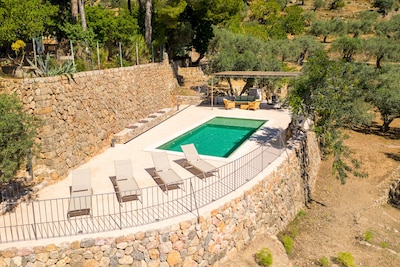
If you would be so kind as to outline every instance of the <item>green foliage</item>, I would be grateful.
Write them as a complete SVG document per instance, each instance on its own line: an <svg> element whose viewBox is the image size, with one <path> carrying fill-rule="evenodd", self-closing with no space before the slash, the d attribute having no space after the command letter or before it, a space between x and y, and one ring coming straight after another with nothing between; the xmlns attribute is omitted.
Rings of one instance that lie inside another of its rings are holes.
<svg viewBox="0 0 400 267"><path fill-rule="evenodd" d="M356 267L355 262L354 264L354 259L353 255L349 252L339 252L337 256L337 261L347 267Z"/></svg>
<svg viewBox="0 0 400 267"><path fill-rule="evenodd" d="M378 12L382 14L384 16L388 15L388 13L396 7L397 7L397 5L396 0L374 0L373 4L373 8L374 7L378 8Z"/></svg>
<svg viewBox="0 0 400 267"><path fill-rule="evenodd" d="M26 160L27 155L34 145L34 140L38 126L39 126L38 121L34 116L30 115L23 110L23 105L19 101L16 95L12 95L0 94L0 183L6 183L12 180L19 169Z"/></svg>
<svg viewBox="0 0 400 267"><path fill-rule="evenodd" d="M273 262L273 256L271 252L268 248L263 248L258 252L256 253L255 258L256 256L256 261L259 265L264 266L271 266Z"/></svg>
<svg viewBox="0 0 400 267"><path fill-rule="evenodd" d="M399 57L400 49L397 41L392 38L373 37L365 40L363 46L365 55L366 55L375 59L377 69L382 69L382 61L389 60L398 61Z"/></svg>
<svg viewBox="0 0 400 267"><path fill-rule="evenodd" d="M67 22L62 26L60 26L60 30L70 39L75 42L81 42L86 44L92 47L95 43L95 35L92 29L90 28L89 28L84 31L81 26L80 24L72 24Z"/></svg>
<svg viewBox="0 0 400 267"><path fill-rule="evenodd" d="M388 248L388 243L384 241L380 243L380 247L383 248Z"/></svg>
<svg viewBox="0 0 400 267"><path fill-rule="evenodd" d="M53 76L64 75L70 78L72 74L76 72L76 69L74 65L72 60L64 61L61 65L57 65L54 60L54 59L51 58L49 54L48 53L45 59L42 58L44 57L38 57L37 62L37 67L34 62L33 62L28 59L29 64L30 63L31 67L35 68L36 73L40 76Z"/></svg>
<svg viewBox="0 0 400 267"><path fill-rule="evenodd" d="M297 6L290 6L285 8L285 11L286 15L282 18L284 19L283 23L286 33L288 33L294 35L300 34L304 31L305 21L305 20L302 14L303 10L301 7Z"/></svg>
<svg viewBox="0 0 400 267"><path fill-rule="evenodd" d="M372 91L370 96L372 102L378 109L380 113L381 117L383 121L382 130L385 132L389 130L390 123L396 118L400 116L400 86L397 79L398 72L398 68L393 68L382 74L377 78L377 83L376 87Z"/></svg>
<svg viewBox="0 0 400 267"><path fill-rule="evenodd" d="M330 9L335 10L341 8L342 8L346 5L345 4L344 0L333 0L330 5Z"/></svg>
<svg viewBox="0 0 400 267"><path fill-rule="evenodd" d="M360 74L360 65L353 63L329 60L325 53L320 51L310 58L304 68L303 74L293 85L289 94L288 100L294 115L301 114L310 117L314 120L314 130L319 137L321 149L324 155L333 154L334 158L333 168L334 174L343 184L345 181L346 173L349 169L344 159L349 157L349 150L342 144L345 137L341 131L342 127L353 127L359 125L368 125L371 119L371 115L367 112L371 108L366 101L366 93L363 88L365 84L365 77Z"/></svg>
<svg viewBox="0 0 400 267"><path fill-rule="evenodd" d="M215 72L230 70L279 70L282 68L280 64L275 61L276 59L269 54L267 50L268 44L256 38L234 33L224 29L215 29L215 37L211 40L208 53L210 71Z"/></svg>
<svg viewBox="0 0 400 267"><path fill-rule="evenodd" d="M369 230L363 233L363 239L368 242L372 239L373 235L371 231Z"/></svg>
<svg viewBox="0 0 400 267"><path fill-rule="evenodd" d="M284 235L282 240L283 244L284 247L286 252L288 255L291 254L292 250L293 250L293 246L294 242L292 238L288 235Z"/></svg>
<svg viewBox="0 0 400 267"><path fill-rule="evenodd" d="M54 19L58 10L58 6L52 5L48 1L36 0L32 0L28 1L24 0L2 0L0 3L0 46L7 47L14 41L19 39L29 43L32 39L32 38L41 34L46 34L47 29L54 24Z"/></svg>
<svg viewBox="0 0 400 267"><path fill-rule="evenodd" d="M375 30L378 36L384 36L382 37L392 38L396 40L400 40L400 14L397 14L392 16L389 20L384 20L380 21L376 26L375 24Z"/></svg>
<svg viewBox="0 0 400 267"><path fill-rule="evenodd" d="M330 265L330 261L328 257L323 257L319 259L319 261L320 265L324 267L328 267Z"/></svg>
<svg viewBox="0 0 400 267"><path fill-rule="evenodd" d="M326 40L328 36L331 32L330 22L328 21L322 20L318 20L313 23L309 32L309 34L316 36L322 36L323 38L323 42L326 43Z"/></svg>
<svg viewBox="0 0 400 267"><path fill-rule="evenodd" d="M314 10L314 12L318 10L317 9L325 8L326 4L325 0L314 0L313 4Z"/></svg>
<svg viewBox="0 0 400 267"><path fill-rule="evenodd" d="M342 56L342 59L349 62L353 60L353 56L358 52L360 51L362 47L362 43L361 39L357 38L352 38L345 36L337 38L337 39L333 42L331 47L331 51L340 51Z"/></svg>

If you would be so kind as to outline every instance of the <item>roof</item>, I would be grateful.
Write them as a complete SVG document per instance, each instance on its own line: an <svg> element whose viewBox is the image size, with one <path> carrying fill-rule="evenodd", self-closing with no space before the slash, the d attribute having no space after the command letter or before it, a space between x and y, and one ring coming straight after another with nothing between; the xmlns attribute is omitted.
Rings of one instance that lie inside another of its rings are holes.
<svg viewBox="0 0 400 267"><path fill-rule="evenodd" d="M264 71L224 71L226 72L222 72L214 73L213 76L221 78L225 77L250 78L256 78L277 77L295 77L299 76L302 72L284 72Z"/></svg>

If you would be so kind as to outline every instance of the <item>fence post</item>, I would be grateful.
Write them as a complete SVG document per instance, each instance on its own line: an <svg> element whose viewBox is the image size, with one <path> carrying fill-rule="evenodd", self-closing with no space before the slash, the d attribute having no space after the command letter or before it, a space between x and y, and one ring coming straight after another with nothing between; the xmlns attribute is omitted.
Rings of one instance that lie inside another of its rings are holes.
<svg viewBox="0 0 400 267"><path fill-rule="evenodd" d="M35 238L35 240L38 240L37 235L36 219L35 211L34 206L34 201L31 201L32 206L33 222L33 231Z"/></svg>
<svg viewBox="0 0 400 267"><path fill-rule="evenodd" d="M72 40L70 40L70 45L71 53L73 64L74 68L75 67L74 54Z"/></svg>
<svg viewBox="0 0 400 267"><path fill-rule="evenodd" d="M138 49L139 51L138 46L138 42L136 42L136 62L138 66L139 64L139 57L138 52L139 54Z"/></svg>
<svg viewBox="0 0 400 267"><path fill-rule="evenodd" d="M97 51L98 65L99 71L101 69L100 60L99 45L98 40L97 42Z"/></svg>
<svg viewBox="0 0 400 267"><path fill-rule="evenodd" d="M119 43L119 47L120 61L120 66L123 67L122 60L122 45L120 41Z"/></svg>
<svg viewBox="0 0 400 267"><path fill-rule="evenodd" d="M197 218L199 218L200 217L199 212L199 211L196 199L195 192L194 188L193 187L192 179L190 179L190 189L191 193L189 194L193 195L193 197L195 208L197 212ZM192 207L192 203L191 206L190 210L192 211L193 210ZM192 202L192 197L190 198L191 200Z"/></svg>
<svg viewBox="0 0 400 267"><path fill-rule="evenodd" d="M153 44L151 45L152 51L152 63L154 63L154 45Z"/></svg>

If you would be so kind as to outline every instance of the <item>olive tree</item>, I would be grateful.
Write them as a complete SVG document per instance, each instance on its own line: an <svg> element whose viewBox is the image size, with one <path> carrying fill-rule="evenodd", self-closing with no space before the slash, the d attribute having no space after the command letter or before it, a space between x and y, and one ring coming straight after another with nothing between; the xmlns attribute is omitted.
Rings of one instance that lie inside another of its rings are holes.
<svg viewBox="0 0 400 267"><path fill-rule="evenodd" d="M359 125L367 125L371 118L368 112L371 107L366 100L366 94L362 87L363 83L360 77L357 64L350 62L330 60L323 51L319 51L311 58L309 58L303 69L303 75L295 81L291 87L288 98L294 117L298 115L305 116L313 120L313 129L317 135L320 142L320 146L324 156L331 154L334 158L333 165L333 169L335 176L345 183L348 171L353 167L346 163L346 158L350 156L349 150L343 143L345 136L342 129L353 127Z"/></svg>

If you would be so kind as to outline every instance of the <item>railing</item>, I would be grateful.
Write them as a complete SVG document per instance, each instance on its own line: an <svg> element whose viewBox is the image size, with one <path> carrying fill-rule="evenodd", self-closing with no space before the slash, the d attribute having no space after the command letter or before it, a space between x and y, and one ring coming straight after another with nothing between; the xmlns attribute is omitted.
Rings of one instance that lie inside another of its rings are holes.
<svg viewBox="0 0 400 267"><path fill-rule="evenodd" d="M219 176L210 176L206 178L195 176L183 180L183 184L166 187L162 184L141 189L141 195L139 199L120 203L115 193L97 194L92 195L92 206L90 215L76 216L68 218L67 214L70 198L64 198L44 200L33 200L16 203L12 202L2 203L2 208L8 210L0 218L0 243L50 238L102 232L133 227L156 222L188 213L192 213L195 217L200 215L198 209L207 205L231 193L255 177L285 151L284 139L281 131L271 142L258 146L258 148L239 158L218 168Z"/></svg>

